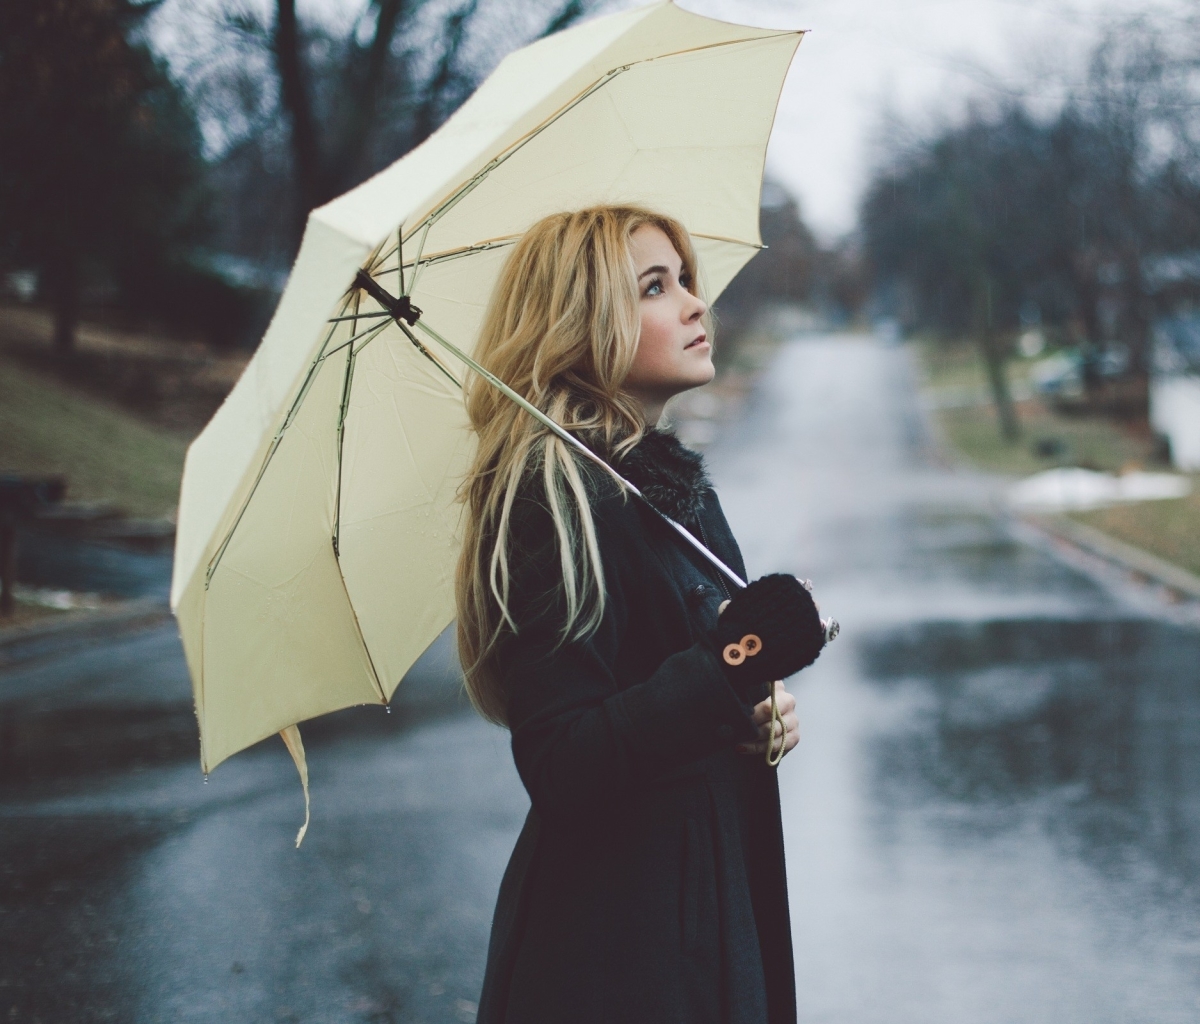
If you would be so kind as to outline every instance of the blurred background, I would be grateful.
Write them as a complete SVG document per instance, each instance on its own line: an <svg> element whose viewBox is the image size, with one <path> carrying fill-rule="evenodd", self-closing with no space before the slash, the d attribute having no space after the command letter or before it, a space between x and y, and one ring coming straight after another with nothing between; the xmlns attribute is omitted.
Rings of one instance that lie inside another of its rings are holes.
<svg viewBox="0 0 1200 1024"><path fill-rule="evenodd" d="M806 737L781 769L802 1021L1194 1021L1200 1009L1200 632L1200 13L1184 0L685 0L688 10L744 23L808 29L781 100L761 201L762 251L716 303L718 379L669 407L671 425L706 456L753 576L778 569L813 578L845 637L795 683ZM0 1012L9 1020L473 1021L495 890L527 805L501 733L474 718L461 694L448 635L410 671L391 714L355 708L310 728L315 824L299 854L289 848L303 805L282 745L267 742L202 780L189 684L166 601L183 455L252 356L287 278L308 211L360 183L428 138L510 50L628 3L581 0L45 0L0 6L0 865Z"/></svg>

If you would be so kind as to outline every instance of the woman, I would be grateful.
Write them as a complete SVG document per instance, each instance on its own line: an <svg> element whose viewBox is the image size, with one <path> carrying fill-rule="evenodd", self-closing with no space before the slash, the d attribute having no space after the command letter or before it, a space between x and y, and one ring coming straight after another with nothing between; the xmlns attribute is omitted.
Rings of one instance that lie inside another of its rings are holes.
<svg viewBox="0 0 1200 1024"><path fill-rule="evenodd" d="M464 488L466 531L457 577L458 643L472 700L484 716L511 729L513 758L533 804L500 888L478 1018L482 1024L791 1023L797 1017L776 775L762 756L771 740L789 750L798 742L793 698L776 683L785 736L770 727L770 685L815 660L825 638L809 591L792 576L770 575L731 595L729 584L650 510L485 381L472 381L466 405L480 444ZM655 426L669 397L713 379L705 302L696 286L696 258L686 231L672 219L639 208L602 207L548 217L531 228L514 248L498 281L476 351L482 364L600 454L665 513L683 524L744 578L744 565L698 455Z"/></svg>

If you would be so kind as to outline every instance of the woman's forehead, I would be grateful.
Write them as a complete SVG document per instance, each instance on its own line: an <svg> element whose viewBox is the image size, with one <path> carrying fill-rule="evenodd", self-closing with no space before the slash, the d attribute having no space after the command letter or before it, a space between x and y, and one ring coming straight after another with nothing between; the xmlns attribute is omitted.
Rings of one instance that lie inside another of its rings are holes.
<svg viewBox="0 0 1200 1024"><path fill-rule="evenodd" d="M659 226L649 223L643 223L630 234L630 251L635 263L639 270L649 266L660 264L672 269L677 269L682 263L682 259L668 235Z"/></svg>

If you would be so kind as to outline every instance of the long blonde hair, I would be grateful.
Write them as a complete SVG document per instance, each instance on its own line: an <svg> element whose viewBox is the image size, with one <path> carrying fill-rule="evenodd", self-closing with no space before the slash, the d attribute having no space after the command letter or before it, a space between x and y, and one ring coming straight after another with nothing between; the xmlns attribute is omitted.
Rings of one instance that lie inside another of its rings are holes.
<svg viewBox="0 0 1200 1024"><path fill-rule="evenodd" d="M510 253L492 295L475 350L476 361L602 456L618 459L639 441L646 427L641 404L621 389L637 350L640 330L639 289L629 238L640 225L651 224L664 231L680 256L691 290L698 288L696 258L687 230L676 220L637 206L598 206L575 212L550 215L528 229ZM457 642L468 693L476 709L488 720L506 725L506 699L496 659L501 636L518 628L510 613L509 525L513 504L521 485L539 477L538 498L544 498L557 538L565 619L560 625L559 643L587 636L597 628L604 613L605 589L601 559L583 476L574 450L487 381L473 374L465 387L466 410L479 440L475 457L458 495L465 505L463 544L456 572Z"/></svg>

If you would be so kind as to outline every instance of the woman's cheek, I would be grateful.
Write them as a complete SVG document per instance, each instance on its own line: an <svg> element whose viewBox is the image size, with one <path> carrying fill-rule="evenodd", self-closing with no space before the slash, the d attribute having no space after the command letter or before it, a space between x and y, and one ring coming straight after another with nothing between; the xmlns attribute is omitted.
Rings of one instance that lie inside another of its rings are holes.
<svg viewBox="0 0 1200 1024"><path fill-rule="evenodd" d="M646 347L647 364L661 368L670 365L669 338L669 333L656 317L651 316L643 320L641 344Z"/></svg>

